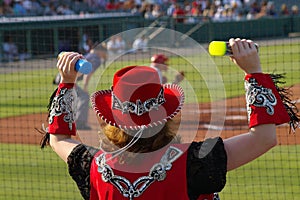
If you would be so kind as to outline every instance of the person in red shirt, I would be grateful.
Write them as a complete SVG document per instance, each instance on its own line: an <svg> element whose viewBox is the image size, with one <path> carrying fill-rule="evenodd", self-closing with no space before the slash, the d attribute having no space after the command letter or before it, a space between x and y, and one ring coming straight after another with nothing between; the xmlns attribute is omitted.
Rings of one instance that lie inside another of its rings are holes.
<svg viewBox="0 0 300 200"><path fill-rule="evenodd" d="M119 9L119 7L118 3L115 2L115 0L109 0L109 3L108 1L105 7L106 10L109 11L115 11Z"/></svg>
<svg viewBox="0 0 300 200"><path fill-rule="evenodd" d="M192 2L192 7L190 12L191 16L195 16L196 17L201 15L202 13L201 3L200 5L197 1L193 1L195 2Z"/></svg>
<svg viewBox="0 0 300 200"><path fill-rule="evenodd" d="M176 22L179 23L183 23L185 20L185 12L181 6L179 5L181 4L176 4L175 7L175 9L172 15Z"/></svg>
<svg viewBox="0 0 300 200"><path fill-rule="evenodd" d="M77 60L84 57L76 52L65 52L57 62L57 67L62 77L61 82L50 100L49 115L49 124L42 146L49 142L54 151L68 164L69 173L76 183L84 199L99 200L121 200L125 199L162 200L176 199L185 200L214 200L219 199L217 192L221 191L226 183L226 173L250 162L263 154L276 145L276 125L291 122L299 122L297 114L292 112L293 105L285 103L288 99L279 93L280 89L276 85L276 76L263 73L255 44L251 41L237 38L228 40L233 54L230 58L246 75L244 79L249 123L249 132L225 139L220 137L208 138L201 142L183 143L177 135L181 121L181 111L184 104L184 91L178 84L162 84L156 70L147 66L131 66L125 67L115 72L111 89L96 91L91 97L92 106L99 120L103 135L99 148L93 148L71 138L72 135L76 135L76 127L73 117L74 111L72 105L75 101L74 88L77 76L74 66Z"/></svg>

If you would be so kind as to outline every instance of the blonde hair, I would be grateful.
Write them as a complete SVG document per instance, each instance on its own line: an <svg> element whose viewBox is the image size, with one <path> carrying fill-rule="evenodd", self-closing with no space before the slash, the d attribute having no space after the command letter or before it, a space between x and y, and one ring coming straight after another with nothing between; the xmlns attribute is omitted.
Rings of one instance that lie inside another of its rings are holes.
<svg viewBox="0 0 300 200"><path fill-rule="evenodd" d="M139 140L126 151L137 153L143 153L155 151L160 149L170 143L180 143L181 141L180 137L176 135L179 126L179 122L175 118L167 121L164 125L155 127L147 128L143 130L142 137L138 139ZM127 134L124 130L111 125L107 124L103 126L101 136L103 150L104 149L107 151L112 151L118 149L116 148L121 148L128 144L133 138L134 132L130 131L129 130Z"/></svg>

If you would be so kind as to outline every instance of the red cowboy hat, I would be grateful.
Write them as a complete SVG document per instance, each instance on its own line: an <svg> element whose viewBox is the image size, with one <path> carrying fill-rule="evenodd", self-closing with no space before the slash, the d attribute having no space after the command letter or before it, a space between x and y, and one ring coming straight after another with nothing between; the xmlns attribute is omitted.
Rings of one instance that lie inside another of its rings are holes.
<svg viewBox="0 0 300 200"><path fill-rule="evenodd" d="M92 94L91 98L92 106L100 119L111 125L127 130L137 130L144 126L145 128L155 126L165 123L167 120L172 118L180 111L184 101L184 93L182 88L175 84L161 84L160 81L159 76L156 70L150 67L144 66L129 66L118 71L114 74L112 90L101 90Z"/></svg>

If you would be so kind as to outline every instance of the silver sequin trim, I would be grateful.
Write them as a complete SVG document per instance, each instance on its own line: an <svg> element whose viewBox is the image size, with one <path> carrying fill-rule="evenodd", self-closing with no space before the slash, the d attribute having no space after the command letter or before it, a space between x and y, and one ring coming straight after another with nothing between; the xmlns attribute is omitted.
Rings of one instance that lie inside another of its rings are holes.
<svg viewBox="0 0 300 200"><path fill-rule="evenodd" d="M252 78L251 78L247 81L245 81L246 97L247 109L248 115L248 119L250 119L250 116L252 112L251 105L258 107L264 107L266 108L266 112L270 115L274 115L274 107L277 103L277 100L271 89L263 87L257 83L256 79Z"/></svg>
<svg viewBox="0 0 300 200"><path fill-rule="evenodd" d="M66 123L68 123L70 131L71 129L72 131L72 123L74 122L75 116L75 105L76 93L74 89L73 88L71 89L70 89L65 88L61 89L58 95L54 97L54 98L51 105L49 117L49 124L52 124L53 122L53 118L60 115L65 114L64 118L63 118Z"/></svg>
<svg viewBox="0 0 300 200"><path fill-rule="evenodd" d="M127 101L123 102L112 92L112 109L115 109L123 111L121 112L124 113L134 113L139 116L143 115L144 113L149 112L153 109L159 110L158 109L158 107L167 101L165 100L164 95L164 90L162 87L159 93L156 98L151 98L145 101L146 102L140 102L142 101L138 99L135 103Z"/></svg>
<svg viewBox="0 0 300 200"><path fill-rule="evenodd" d="M173 162L180 157L184 153L179 149L175 147L170 146L162 157L159 163L154 164L150 171L148 176L142 176L132 183L124 177L120 176L114 174L113 170L106 162L106 154L104 153L96 158L96 163L98 166L98 172L101 173L102 180L105 182L109 182L115 186L121 193L125 197L131 200L142 195L143 192L155 181L163 181L167 175L166 171L171 170Z"/></svg>

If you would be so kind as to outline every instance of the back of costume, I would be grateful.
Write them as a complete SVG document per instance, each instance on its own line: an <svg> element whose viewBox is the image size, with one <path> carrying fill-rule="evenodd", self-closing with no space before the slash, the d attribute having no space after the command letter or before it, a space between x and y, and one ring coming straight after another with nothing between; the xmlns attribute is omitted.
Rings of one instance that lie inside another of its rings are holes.
<svg viewBox="0 0 300 200"><path fill-rule="evenodd" d="M211 192L207 194L195 194L199 192L202 192L200 188L196 193L191 189L194 187L198 188L200 184L187 176L192 173L195 177L199 176L200 180L202 173L196 172L202 169L199 168L202 162L196 163L196 170L191 169L191 162L195 162L194 158L190 159L194 155L190 155L199 146L194 143L191 149L187 150L186 148L186 144L178 144L170 146L154 156L153 158L144 160L142 164L149 166L149 172L139 173L133 173L126 170L117 170L113 168L114 163L113 161L106 165L101 165L104 154L101 151L96 154L91 164L90 175L91 182L90 189L90 199L93 200L116 200L138 199L147 200L170 200L174 199L187 200L205 200L219 200L217 193ZM222 147L222 143L220 139L217 143L217 147L212 152L216 153L216 149ZM206 173L207 169L203 169L204 175L209 177L210 173ZM222 182L221 178L213 181ZM212 191L216 190L213 185ZM203 168L208 166L202 165ZM155 163L151 167L151 163ZM206 187L210 187L208 183ZM205 161L203 162L210 163ZM218 184L222 185L223 183Z"/></svg>

